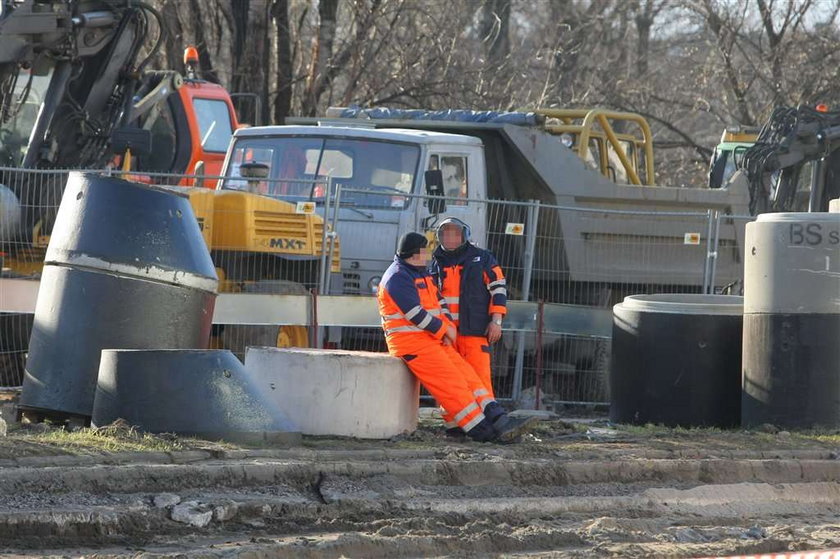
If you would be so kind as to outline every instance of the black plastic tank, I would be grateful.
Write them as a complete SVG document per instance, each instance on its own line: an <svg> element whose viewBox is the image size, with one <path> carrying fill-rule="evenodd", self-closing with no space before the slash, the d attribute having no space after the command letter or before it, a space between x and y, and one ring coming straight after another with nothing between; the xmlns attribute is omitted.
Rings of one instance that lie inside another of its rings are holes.
<svg viewBox="0 0 840 559"><path fill-rule="evenodd" d="M617 423L642 424L650 423L684 427L705 426L726 428L739 425L740 419L741 355L743 298L735 296L690 294L631 295L614 307L610 380L611 393L610 420Z"/></svg>
<svg viewBox="0 0 840 559"><path fill-rule="evenodd" d="M101 350L108 348L146 349L207 348L218 282L213 264L188 199L170 191L88 173L70 173L46 254L36 307L19 409L49 417L87 419L91 415Z"/></svg>
<svg viewBox="0 0 840 559"><path fill-rule="evenodd" d="M781 428L840 427L840 213L777 213L759 215L756 221L747 225L746 234L742 419L743 426L754 426L769 423Z"/></svg>
<svg viewBox="0 0 840 559"><path fill-rule="evenodd" d="M242 443L300 444L301 431L272 400L260 390L260 384L229 350L103 350L95 394L92 418L93 426L104 426L120 418L144 431L156 433L162 432Z"/></svg>

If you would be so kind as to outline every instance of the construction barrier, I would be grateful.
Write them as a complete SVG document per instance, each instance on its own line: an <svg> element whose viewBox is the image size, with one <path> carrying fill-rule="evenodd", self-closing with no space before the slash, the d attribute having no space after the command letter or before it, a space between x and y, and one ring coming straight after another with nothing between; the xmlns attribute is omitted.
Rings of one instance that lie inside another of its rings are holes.
<svg viewBox="0 0 840 559"><path fill-rule="evenodd" d="M714 208L692 213L636 211L586 205L566 207L535 201L507 201L447 198L446 212L471 224L473 241L496 254L507 278L511 314L504 321L504 334L493 353L494 382L498 396L515 400L524 407L606 403L606 382L610 353L610 308L628 295L660 293L740 293L744 226L753 218L724 215ZM220 198L209 188L186 189L207 243L225 241L210 250L221 281L213 332L213 347L228 348L243 359L246 346L327 347L384 352L384 342L371 295L393 255L400 230L435 230L432 218L405 222L406 208L427 208L435 202L428 196L387 192L370 193L316 181L297 187L328 190L324 203L281 203L267 195L246 203L225 191ZM50 229L50 217L56 209L66 171L24 171L0 168L0 184L27 183L27 198L18 204L0 195L0 213L16 232L1 230L0 255L4 260L0 284L0 385L19 385L28 338L27 301L33 301ZM142 177L153 184L178 184L184 177L159 175ZM219 177L195 177L191 184L216 185ZM527 322L515 319L517 304L529 309ZM356 307L348 302L354 296L371 302ZM343 296L332 316L332 296ZM346 316L364 307L360 317Z"/></svg>

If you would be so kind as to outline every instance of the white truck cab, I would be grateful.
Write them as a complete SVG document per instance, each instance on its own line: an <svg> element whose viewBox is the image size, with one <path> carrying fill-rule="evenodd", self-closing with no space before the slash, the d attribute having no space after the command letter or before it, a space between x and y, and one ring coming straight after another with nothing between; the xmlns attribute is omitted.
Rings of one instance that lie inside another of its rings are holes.
<svg viewBox="0 0 840 559"><path fill-rule="evenodd" d="M328 177L333 187L330 204L334 204L336 185L341 185L339 217L336 228L341 244L341 277L331 277L330 294L374 294L381 275L393 258L397 240L402 234L412 231L422 232L436 220L424 198L412 197L426 194L425 171L440 169L446 201L445 215L457 217L471 225L473 239L483 245L486 236L485 209L471 200L485 200L487 196L483 144L478 138L450 133L409 129L376 129L371 127L322 125L318 126L270 126L239 129L235 133L226 157L219 189L256 190L262 194L291 202L314 201L320 214L324 213L326 184ZM243 171L242 165L261 164L264 180L249 179ZM333 212L331 208L325 219L332 222Z"/></svg>

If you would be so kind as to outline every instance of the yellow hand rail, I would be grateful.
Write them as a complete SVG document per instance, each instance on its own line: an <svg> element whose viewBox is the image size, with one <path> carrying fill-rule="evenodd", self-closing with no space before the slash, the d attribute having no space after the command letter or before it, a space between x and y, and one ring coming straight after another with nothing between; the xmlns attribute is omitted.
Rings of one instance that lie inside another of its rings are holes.
<svg viewBox="0 0 840 559"><path fill-rule="evenodd" d="M644 151L645 177L645 184L653 185L654 169L652 133L646 120L640 115L633 113L614 111L603 109L536 109L535 113L562 121L562 125L546 125L546 130L553 133L564 133L577 134L576 151L581 159L586 159L589 151L589 141L591 137L605 137L620 160L630 182L639 185L643 184L637 172L636 161L629 156L621 140L629 141L639 146ZM637 124L642 135L617 134L610 121L623 121ZM602 173L606 174L605 163L600 161ZM594 128L596 123L600 126L600 131ZM580 120L580 124L574 123Z"/></svg>

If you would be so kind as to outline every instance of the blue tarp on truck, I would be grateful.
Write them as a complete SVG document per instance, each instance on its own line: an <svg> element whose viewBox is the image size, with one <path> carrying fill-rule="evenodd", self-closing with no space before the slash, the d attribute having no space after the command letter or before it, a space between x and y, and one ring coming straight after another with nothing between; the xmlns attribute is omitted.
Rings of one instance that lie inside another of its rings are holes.
<svg viewBox="0 0 840 559"><path fill-rule="evenodd" d="M541 124L546 120L544 116L531 112L478 111L459 109L449 109L434 111L421 109L363 108L356 106L343 108L331 109L329 116L343 118L410 120L445 121L460 122L491 123L510 124L524 126L532 126Z"/></svg>

